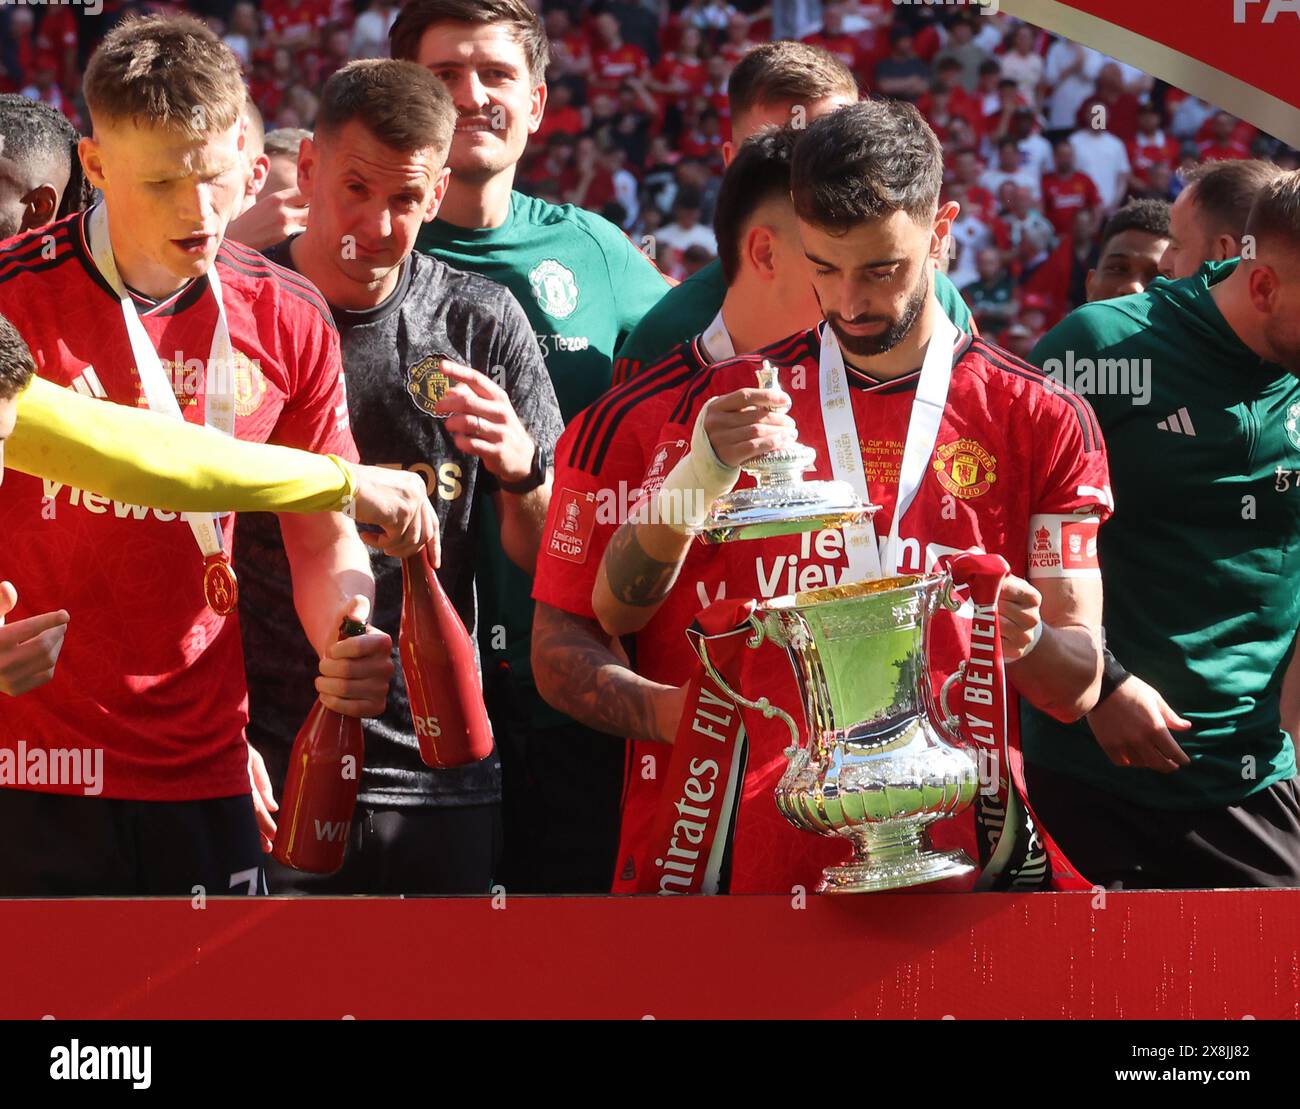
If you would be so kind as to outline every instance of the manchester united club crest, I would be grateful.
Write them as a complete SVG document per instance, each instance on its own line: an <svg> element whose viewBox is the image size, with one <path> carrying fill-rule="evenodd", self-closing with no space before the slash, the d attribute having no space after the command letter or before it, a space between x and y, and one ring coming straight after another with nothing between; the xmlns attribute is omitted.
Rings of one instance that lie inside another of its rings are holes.
<svg viewBox="0 0 1300 1109"><path fill-rule="evenodd" d="M241 417L247 417L256 411L260 406L267 390L266 380L257 362L248 358L242 351L234 349L235 376L234 385L236 414Z"/></svg>
<svg viewBox="0 0 1300 1109"><path fill-rule="evenodd" d="M1296 449L1300 450L1300 403L1290 405L1284 424L1288 439Z"/></svg>
<svg viewBox="0 0 1300 1109"><path fill-rule="evenodd" d="M986 493L996 480L996 459L975 440L963 438L954 442L938 447L933 465L938 480L945 490L961 499L972 499Z"/></svg>
<svg viewBox="0 0 1300 1109"><path fill-rule="evenodd" d="M578 305L579 293L577 282L573 272L555 259L546 259L531 270L528 276L531 291L542 310L555 319L566 319L574 313Z"/></svg>
<svg viewBox="0 0 1300 1109"><path fill-rule="evenodd" d="M444 418L446 414L435 412L435 407L448 390L451 381L442 370L442 358L436 355L425 357L408 370L408 394L419 409L436 418Z"/></svg>

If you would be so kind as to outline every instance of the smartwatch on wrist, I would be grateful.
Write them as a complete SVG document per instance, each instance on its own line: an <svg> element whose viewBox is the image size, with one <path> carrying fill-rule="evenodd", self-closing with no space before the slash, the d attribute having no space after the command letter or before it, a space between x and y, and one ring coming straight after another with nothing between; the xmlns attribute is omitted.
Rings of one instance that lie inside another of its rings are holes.
<svg viewBox="0 0 1300 1109"><path fill-rule="evenodd" d="M498 485L503 491L516 495L524 495L544 485L551 462L550 451L538 444L535 449L529 474L519 481L509 482L498 479Z"/></svg>
<svg viewBox="0 0 1300 1109"><path fill-rule="evenodd" d="M1093 709L1100 706L1130 675L1113 655L1108 648L1103 648L1103 668L1100 687L1100 695Z"/></svg>

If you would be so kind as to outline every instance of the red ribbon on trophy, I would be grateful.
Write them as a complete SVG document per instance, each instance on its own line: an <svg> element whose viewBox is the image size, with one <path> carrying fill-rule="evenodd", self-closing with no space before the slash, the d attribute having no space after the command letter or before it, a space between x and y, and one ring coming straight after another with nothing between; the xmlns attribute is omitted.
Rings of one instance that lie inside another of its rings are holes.
<svg viewBox="0 0 1300 1109"><path fill-rule="evenodd" d="M1018 729L1011 727L1001 640L998 630L998 598L1003 580L1009 573L1008 563L999 555L965 553L940 559L939 567L948 566L955 582L967 586L974 609L969 658L962 673L957 713L963 738L978 757L982 787L973 806L981 870L976 890L1016 891L1043 890L1088 890L1092 885L1081 876L1037 820L1028 801Z"/></svg>
<svg viewBox="0 0 1300 1109"><path fill-rule="evenodd" d="M659 808L648 843L638 864L635 893L717 893L726 846L743 776L746 741L740 710L698 659L687 685L685 706L674 741L673 751ZM745 640L753 633L747 621L755 602L718 601L699 613L687 635L693 644L707 637L711 660L725 670L745 649Z"/></svg>

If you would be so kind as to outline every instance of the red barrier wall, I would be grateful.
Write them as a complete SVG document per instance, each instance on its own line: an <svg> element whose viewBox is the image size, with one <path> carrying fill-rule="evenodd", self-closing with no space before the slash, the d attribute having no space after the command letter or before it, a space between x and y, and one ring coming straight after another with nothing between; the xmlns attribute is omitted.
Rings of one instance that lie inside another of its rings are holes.
<svg viewBox="0 0 1300 1109"><path fill-rule="evenodd" d="M789 898L507 898L500 909L490 899L210 900L202 910L174 901L9 902L0 905L0 1018L243 1017L628 1017L1175 1018L1300 1017L1300 891L1172 893L1082 894L814 897L796 909Z"/></svg>

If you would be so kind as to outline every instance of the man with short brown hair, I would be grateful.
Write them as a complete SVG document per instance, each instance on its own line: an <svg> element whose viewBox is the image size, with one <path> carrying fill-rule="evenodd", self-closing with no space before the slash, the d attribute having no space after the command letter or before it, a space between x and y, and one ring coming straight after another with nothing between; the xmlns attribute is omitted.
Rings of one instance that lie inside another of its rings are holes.
<svg viewBox="0 0 1300 1109"><path fill-rule="evenodd" d="M499 281L515 294L532 326L566 420L610 388L614 351L669 287L666 280L619 228L595 213L515 192L518 164L545 111L547 44L543 27L526 0L411 0L392 29L392 55L424 65L448 87L459 117L448 163L452 176L437 219L425 226L416 245L449 265ZM502 553L488 533L480 558L479 600L489 708L506 767L507 858L500 879L509 889L527 892L602 891L613 859L622 771L621 755L608 739L555 712L538 696L530 671L531 580ZM537 845L538 864L517 865L510 844ZM537 804L521 811L514 800Z"/></svg>
<svg viewBox="0 0 1300 1109"><path fill-rule="evenodd" d="M1274 163L1252 159L1203 163L1185 175L1186 186L1176 200L1170 213L1169 243L1161 264L1175 279L1191 276L1207 261L1223 261L1241 255L1246 223L1254 203L1261 190L1284 172Z"/></svg>
<svg viewBox="0 0 1300 1109"><path fill-rule="evenodd" d="M360 454L368 462L424 475L438 519L441 549L440 579L471 636L475 632L476 538L490 528L513 563L531 573L550 494L549 469L535 464L550 452L562 424L535 338L518 304L506 289L475 274L463 273L413 249L417 234L436 214L447 189L455 110L443 85L428 70L409 62L380 59L351 62L326 81L314 135L301 145L298 184L309 203L306 231L270 249L267 256L314 282L339 325L352 425ZM365 722L366 755L346 860L340 872L323 878L270 867L271 890L342 894L447 894L487 892L500 848L501 769L496 755L472 766L435 772L422 763L410 713L405 676L398 669L387 708ZM286 774L294 735L311 704L311 651L305 642L277 651L293 600L273 519L262 515L241 524L240 573L245 582L242 612L251 706L250 739L262 752L277 786ZM375 622L396 640L401 622L402 571L395 559L374 556Z"/></svg>
<svg viewBox="0 0 1300 1109"><path fill-rule="evenodd" d="M0 779L0 838L10 845L0 861L0 893L13 895L230 893L265 890L256 816L270 822L265 795L250 796L245 700L230 548L234 518L195 513L185 518L15 473L0 488L0 519L11 576L33 612L65 608L75 619L54 679L5 705L4 767L25 744L27 761L61 771ZM152 17L119 23L93 55L83 82L94 135L81 141L81 163L105 200L88 211L10 241L0 253L0 307L30 346L42 377L107 401L149 408L241 438L357 457L348 427L335 329L315 289L222 237L245 188L243 84L236 58L206 26L190 17ZM316 686L327 706L358 718L381 711L391 672L388 637L376 631L335 644L344 617L367 618L373 590L368 558L351 522L335 512L281 519L298 611L318 658Z"/></svg>

